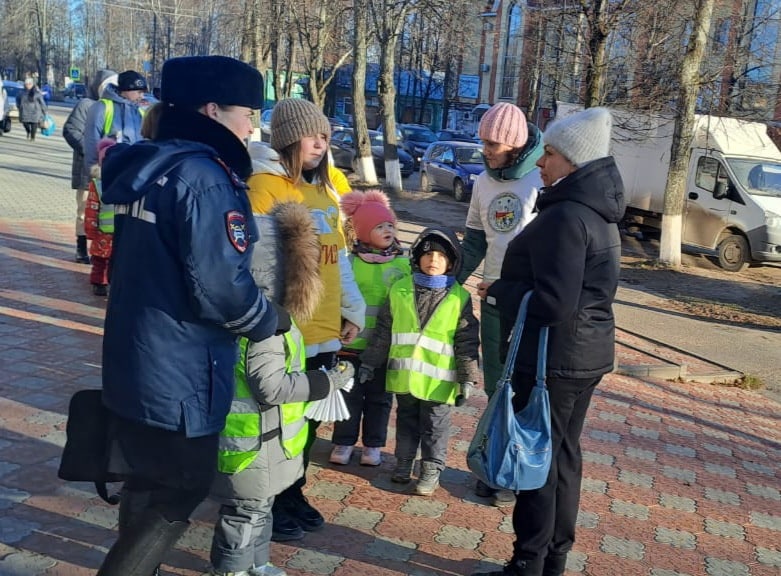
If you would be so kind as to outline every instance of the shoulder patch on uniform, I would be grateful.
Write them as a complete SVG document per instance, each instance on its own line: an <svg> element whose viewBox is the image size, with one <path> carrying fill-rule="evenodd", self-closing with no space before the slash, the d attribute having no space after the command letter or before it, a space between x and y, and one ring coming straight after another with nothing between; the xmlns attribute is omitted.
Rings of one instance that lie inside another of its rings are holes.
<svg viewBox="0 0 781 576"><path fill-rule="evenodd" d="M226 228L229 240L236 250L240 253L244 253L249 245L246 218L244 214L238 211L233 210L226 213Z"/></svg>

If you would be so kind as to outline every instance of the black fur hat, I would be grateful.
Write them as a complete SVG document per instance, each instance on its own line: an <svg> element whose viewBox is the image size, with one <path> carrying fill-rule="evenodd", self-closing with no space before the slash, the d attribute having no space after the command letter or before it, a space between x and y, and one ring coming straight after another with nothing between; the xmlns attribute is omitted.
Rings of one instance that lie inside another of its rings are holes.
<svg viewBox="0 0 781 576"><path fill-rule="evenodd" d="M262 75L256 69L245 63L233 58L222 56L196 56L172 58L163 63L161 85L161 100L165 103L186 107L197 107L210 102L222 105L234 105L257 109L263 108L264 86Z"/></svg>

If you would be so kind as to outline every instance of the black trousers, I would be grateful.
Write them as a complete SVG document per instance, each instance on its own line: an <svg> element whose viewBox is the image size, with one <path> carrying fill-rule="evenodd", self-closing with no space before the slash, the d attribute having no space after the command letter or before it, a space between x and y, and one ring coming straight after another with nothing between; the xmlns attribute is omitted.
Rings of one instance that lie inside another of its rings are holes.
<svg viewBox="0 0 781 576"><path fill-rule="evenodd" d="M351 417L347 420L334 423L332 442L337 445L351 446L356 444L360 434L362 442L365 447L384 447L386 443L389 418L392 406L393 396L385 389L386 371L384 367L375 369L374 378L364 383L358 382L357 376L361 363L357 355L352 355L346 359L354 364L356 373L354 385L349 392L342 391Z"/></svg>
<svg viewBox="0 0 781 576"><path fill-rule="evenodd" d="M547 382L551 407L552 463L546 484L541 489L518 492L512 518L516 540L514 544L513 560L529 560L536 565L547 557L566 556L575 541L575 529L579 505L582 474L582 460L580 439L586 414L595 388L602 377L589 379L571 379L549 378ZM518 374L513 380L513 388L516 394L513 399L514 407L517 412L526 405L534 382L534 376Z"/></svg>
<svg viewBox="0 0 781 576"><path fill-rule="evenodd" d="M219 436L217 434L189 439L183 433L169 431L113 416L111 423L111 433L121 456L121 462L115 470L113 461L111 470L123 474L127 479L123 486L123 494L131 493L135 501L144 501L146 507L154 509L170 522L187 521L194 510L208 495L214 478L216 474Z"/></svg>
<svg viewBox="0 0 781 576"><path fill-rule="evenodd" d="M35 139L38 127L38 123L34 122L25 122L23 123L28 139L34 140Z"/></svg>

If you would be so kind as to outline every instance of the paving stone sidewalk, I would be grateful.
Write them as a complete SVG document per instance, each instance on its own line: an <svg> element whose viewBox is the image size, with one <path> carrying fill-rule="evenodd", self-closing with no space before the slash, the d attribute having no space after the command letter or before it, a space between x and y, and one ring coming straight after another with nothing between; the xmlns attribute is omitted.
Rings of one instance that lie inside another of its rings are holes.
<svg viewBox="0 0 781 576"><path fill-rule="evenodd" d="M781 407L750 391L699 384L641 380L610 374L597 391L583 434L584 472L578 541L568 563L568 576L777 576L781 571ZM116 535L117 509L103 504L89 484L67 484L56 479L69 397L77 389L100 386L100 345L105 301L89 292L88 267L71 262L73 246L71 223L0 218L0 576L93 575ZM272 545L273 560L292 576L332 574L336 576L463 575L500 563L509 555L513 539L509 509L500 510L474 496L464 454L486 397L480 395L454 414L449 460L441 487L431 499L398 492L389 480L394 461L392 443L384 451L384 464L378 468L359 467L355 456L351 466L335 468L327 464L329 428L321 427L307 486L308 498L327 518L325 529L291 545ZM215 506L206 503L198 511L192 526L169 559L163 573L199 576L206 570Z"/></svg>

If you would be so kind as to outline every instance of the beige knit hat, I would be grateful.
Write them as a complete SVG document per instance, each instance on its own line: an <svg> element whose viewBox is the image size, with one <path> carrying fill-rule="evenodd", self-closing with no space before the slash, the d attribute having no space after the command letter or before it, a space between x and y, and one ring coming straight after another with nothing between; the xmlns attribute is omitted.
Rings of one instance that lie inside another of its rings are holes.
<svg viewBox="0 0 781 576"><path fill-rule="evenodd" d="M279 152L306 136L312 136L323 133L330 137L331 127L326 117L316 105L306 100L294 98L280 100L274 107L271 120L271 132L270 143L271 147Z"/></svg>

